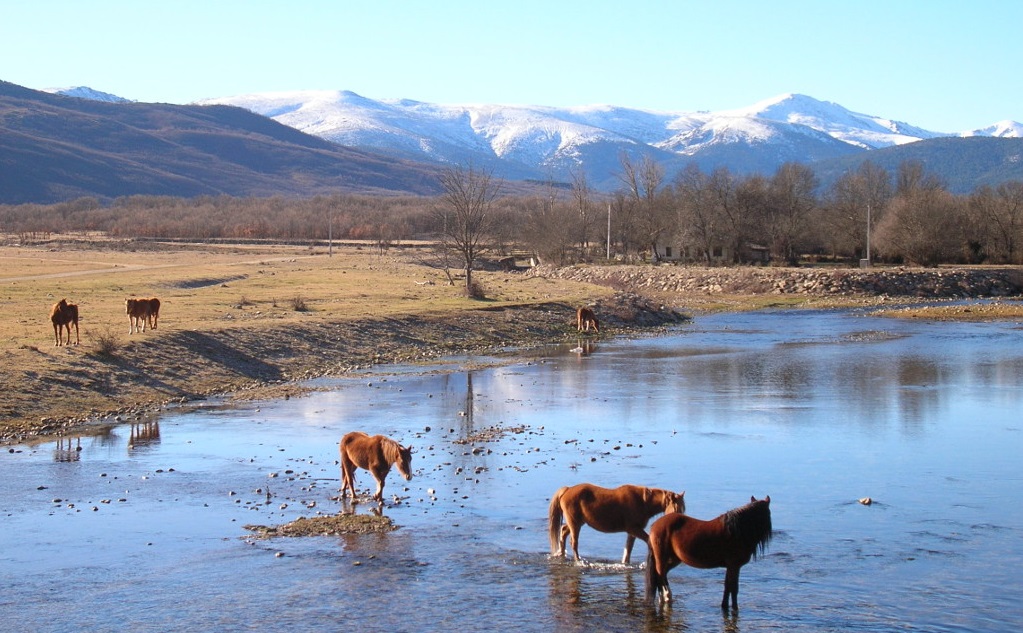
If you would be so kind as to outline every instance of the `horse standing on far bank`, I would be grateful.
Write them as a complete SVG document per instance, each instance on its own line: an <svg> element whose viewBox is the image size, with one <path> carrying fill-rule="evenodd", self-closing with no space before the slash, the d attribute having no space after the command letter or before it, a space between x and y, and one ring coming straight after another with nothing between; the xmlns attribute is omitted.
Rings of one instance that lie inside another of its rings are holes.
<svg viewBox="0 0 1023 633"><path fill-rule="evenodd" d="M668 571L681 563L700 569L726 567L723 597L721 603L722 611L727 609L730 596L732 609L736 610L740 568L758 555L762 555L773 534L768 495L763 501L752 498L749 504L729 511L709 521L700 520L681 514L667 514L653 523L649 534L646 570L646 595L652 601L659 595L663 602L671 602L671 593L667 578Z"/></svg>
<svg viewBox="0 0 1023 633"><path fill-rule="evenodd" d="M62 299L51 308L50 315L50 319L53 326L56 341L54 346L61 346L63 344L63 328L67 330L67 338L66 345L71 345L71 325L74 325L76 340L75 345L80 344L79 327L79 313L77 304L71 304L67 303L66 299Z"/></svg>
<svg viewBox="0 0 1023 633"><path fill-rule="evenodd" d="M341 497L345 495L346 490L350 490L353 500L356 499L355 482L354 474L357 467L369 470L377 482L377 489L373 497L378 503L382 503L384 482L392 464L396 464L399 472L407 481L413 479L410 465L412 448L403 446L396 441L382 435L370 436L362 432L355 431L344 435L339 444L341 460L342 480Z"/></svg>
<svg viewBox="0 0 1023 633"><path fill-rule="evenodd" d="M580 307L577 311L577 331L589 331L591 325L595 332L599 333L599 326L597 318L593 310L586 307Z"/></svg>
<svg viewBox="0 0 1023 633"><path fill-rule="evenodd" d="M570 534L574 560L580 560L578 549L578 538L582 525L587 524L599 531L607 533L626 532L627 536L622 563L629 564L632 549L636 538L647 543L648 537L645 528L651 517L662 512L685 512L684 492L677 493L667 490L630 485L624 485L614 489L603 488L592 484L585 483L558 489L552 497L549 507L549 537L552 556L564 556L566 540Z"/></svg>

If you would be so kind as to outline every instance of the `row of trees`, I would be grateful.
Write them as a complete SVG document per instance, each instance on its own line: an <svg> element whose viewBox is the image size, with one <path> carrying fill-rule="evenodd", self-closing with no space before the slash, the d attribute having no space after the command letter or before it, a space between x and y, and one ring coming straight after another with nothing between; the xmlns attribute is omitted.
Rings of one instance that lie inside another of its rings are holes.
<svg viewBox="0 0 1023 633"><path fill-rule="evenodd" d="M811 168L797 163L784 164L772 176L735 174L723 167L706 173L693 164L669 179L656 162L621 160L620 187L608 196L591 190L582 176L574 176L570 184L548 182L525 194L505 195L506 183L471 165L446 170L442 178L443 194L435 198L417 197L323 196L305 199L276 198L244 199L216 195L189 199L135 195L104 204L88 197L57 205L0 206L0 232L20 234L72 231L101 231L115 237L140 238L323 240L327 238L371 240L382 246L418 238L441 242L469 274L481 254L516 247L536 251L543 260L562 264L610 257L629 260L668 258L707 264L770 262L794 264L808 258L854 261L862 258L925 265L944 263L1023 263L1023 182L1009 182L961 196L950 192L918 163L905 163L893 174L867 161L822 191Z"/></svg>
<svg viewBox="0 0 1023 633"><path fill-rule="evenodd" d="M659 165L648 159L635 164L623 158L620 179L622 185L604 204L610 221L610 236L619 254L628 257L669 258L710 264L764 262L795 264L808 257L850 261L865 258L923 265L946 263L1023 264L1023 183L1015 181L978 189L969 195L953 195L939 180L927 174L920 163L906 162L893 174L867 161L822 192L813 170L796 162L783 165L771 176L734 174L725 167L706 173L693 164L668 181ZM573 199L540 199L533 202L525 235L547 258L567 262L580 255L599 256L591 241L607 238L607 231L595 219L601 209L582 194L586 187L576 182Z"/></svg>

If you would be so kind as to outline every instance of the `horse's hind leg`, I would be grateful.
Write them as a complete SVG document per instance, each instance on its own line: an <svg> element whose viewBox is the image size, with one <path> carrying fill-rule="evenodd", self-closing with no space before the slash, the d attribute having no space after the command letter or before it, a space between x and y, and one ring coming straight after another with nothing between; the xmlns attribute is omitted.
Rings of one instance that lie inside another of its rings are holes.
<svg viewBox="0 0 1023 633"><path fill-rule="evenodd" d="M565 520L566 521L562 528L562 551L565 551L565 544L566 536L571 536L571 544L575 561L582 560L578 550L579 533L582 527L580 523L575 520L571 515L566 515Z"/></svg>

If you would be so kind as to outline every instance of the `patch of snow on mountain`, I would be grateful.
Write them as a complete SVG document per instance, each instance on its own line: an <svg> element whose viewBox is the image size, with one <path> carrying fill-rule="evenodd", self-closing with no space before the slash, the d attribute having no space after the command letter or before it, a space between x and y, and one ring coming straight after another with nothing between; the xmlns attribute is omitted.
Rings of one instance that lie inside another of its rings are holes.
<svg viewBox="0 0 1023 633"><path fill-rule="evenodd" d="M1003 138L1023 138L1023 124L1010 120L1004 120L998 122L991 126L975 130L964 132L960 135L965 137L972 136L983 136Z"/></svg>
<svg viewBox="0 0 1023 633"><path fill-rule="evenodd" d="M131 100L112 94L103 92L84 86L75 86L77 87L55 88L43 89L44 92L66 96L112 103L131 103Z"/></svg>

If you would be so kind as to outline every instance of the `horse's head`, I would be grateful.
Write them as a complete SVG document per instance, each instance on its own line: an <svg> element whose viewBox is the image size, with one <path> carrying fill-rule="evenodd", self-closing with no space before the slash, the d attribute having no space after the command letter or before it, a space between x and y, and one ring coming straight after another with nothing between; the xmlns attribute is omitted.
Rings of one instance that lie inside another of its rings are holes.
<svg viewBox="0 0 1023 633"><path fill-rule="evenodd" d="M686 507L684 499L685 491L678 493L666 490L664 504L664 509L665 513L676 513L685 514Z"/></svg>
<svg viewBox="0 0 1023 633"><path fill-rule="evenodd" d="M398 449L399 454L399 458L396 463L400 474L407 480L411 480L412 478L411 464L412 452L412 446L399 446Z"/></svg>

